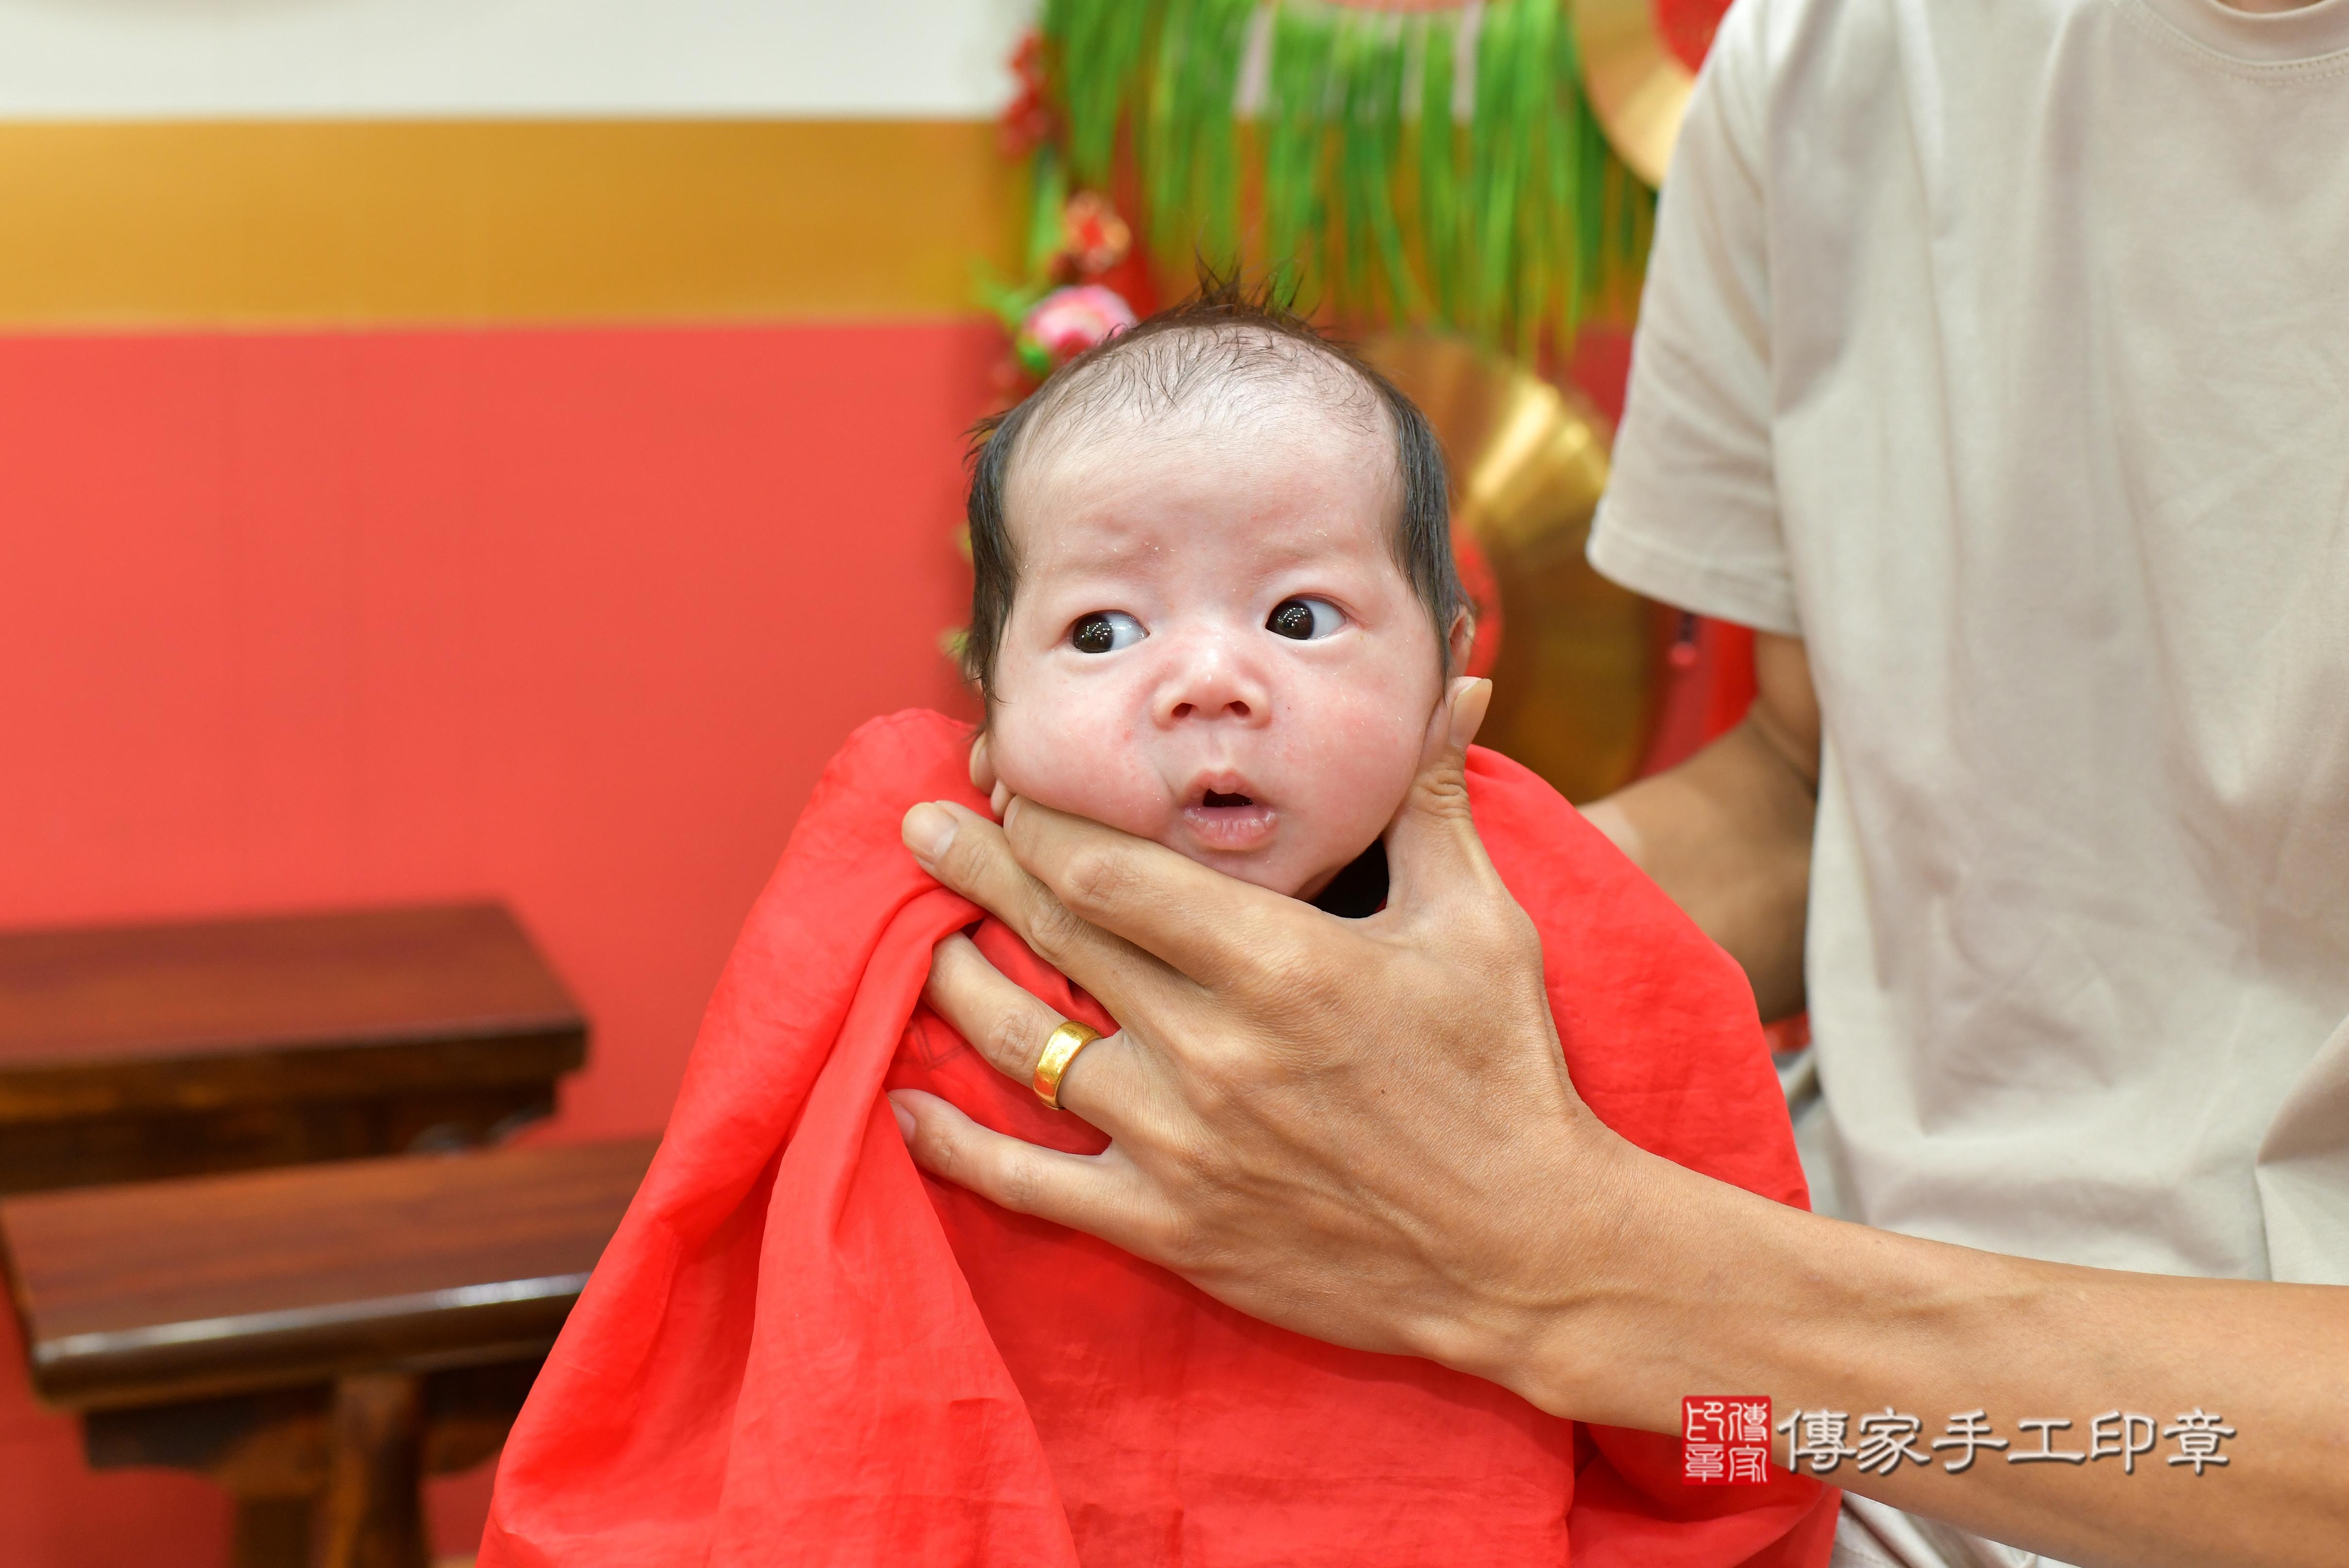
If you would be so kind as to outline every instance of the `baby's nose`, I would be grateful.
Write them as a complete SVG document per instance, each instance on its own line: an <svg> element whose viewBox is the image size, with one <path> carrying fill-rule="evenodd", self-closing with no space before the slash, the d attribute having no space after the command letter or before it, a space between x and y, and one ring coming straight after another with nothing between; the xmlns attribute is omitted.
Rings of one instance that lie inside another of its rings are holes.
<svg viewBox="0 0 2349 1568"><path fill-rule="evenodd" d="M1260 678L1228 649L1214 642L1202 642L1177 652L1167 679L1161 684L1154 705L1158 722L1167 724L1197 720L1228 720L1245 723L1260 722L1269 714L1268 695Z"/></svg>

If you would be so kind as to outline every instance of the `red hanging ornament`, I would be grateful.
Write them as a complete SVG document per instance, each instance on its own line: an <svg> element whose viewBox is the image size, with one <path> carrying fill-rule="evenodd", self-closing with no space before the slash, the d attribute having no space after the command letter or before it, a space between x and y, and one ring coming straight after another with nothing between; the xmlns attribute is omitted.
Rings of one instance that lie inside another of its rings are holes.
<svg viewBox="0 0 2349 1568"><path fill-rule="evenodd" d="M1021 40L1009 65L1019 85L999 122L1000 149L1007 159L1021 160L1056 134L1058 122L1047 94L1041 34L1031 29Z"/></svg>

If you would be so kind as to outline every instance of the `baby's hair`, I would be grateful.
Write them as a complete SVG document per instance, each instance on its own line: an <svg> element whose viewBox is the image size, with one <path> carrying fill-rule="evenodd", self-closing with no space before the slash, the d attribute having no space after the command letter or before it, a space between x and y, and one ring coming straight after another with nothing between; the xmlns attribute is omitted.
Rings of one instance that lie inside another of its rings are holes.
<svg viewBox="0 0 2349 1568"><path fill-rule="evenodd" d="M997 656L1017 588L1019 561L1005 507L1010 467L1022 450L1082 434L1122 410L1164 414L1202 397L1302 377L1320 382L1334 408L1354 414L1369 432L1383 422L1394 434L1399 514L1392 545L1395 560L1430 615L1447 663L1451 624L1464 602L1451 548L1447 477L1440 444L1423 412L1384 376L1293 310L1268 285L1250 290L1234 277L1203 273L1198 294L1075 357L1012 409L978 422L971 432L972 474L967 507L975 581L965 668L991 704Z"/></svg>

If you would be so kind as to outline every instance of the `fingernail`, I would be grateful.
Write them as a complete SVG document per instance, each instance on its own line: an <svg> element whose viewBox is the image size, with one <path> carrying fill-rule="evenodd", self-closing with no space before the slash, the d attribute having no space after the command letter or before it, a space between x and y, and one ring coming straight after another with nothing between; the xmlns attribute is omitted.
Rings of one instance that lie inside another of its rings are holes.
<svg viewBox="0 0 2349 1568"><path fill-rule="evenodd" d="M894 1116L904 1139L910 1145L915 1138L916 1128L916 1119L909 1112L893 1097L889 1101Z"/></svg>
<svg viewBox="0 0 2349 1568"><path fill-rule="evenodd" d="M990 798L991 808L1000 821L1010 798L1010 793L1004 784L998 782L994 786Z"/></svg>
<svg viewBox="0 0 2349 1568"><path fill-rule="evenodd" d="M953 841L957 827L952 814L934 803L920 803L910 809L903 820L901 833L904 843L926 869L934 867Z"/></svg>
<svg viewBox="0 0 2349 1568"><path fill-rule="evenodd" d="M1454 748L1464 749L1473 741L1483 722L1488 708L1493 688L1491 680L1483 677L1463 680L1452 703L1450 720L1450 742Z"/></svg>

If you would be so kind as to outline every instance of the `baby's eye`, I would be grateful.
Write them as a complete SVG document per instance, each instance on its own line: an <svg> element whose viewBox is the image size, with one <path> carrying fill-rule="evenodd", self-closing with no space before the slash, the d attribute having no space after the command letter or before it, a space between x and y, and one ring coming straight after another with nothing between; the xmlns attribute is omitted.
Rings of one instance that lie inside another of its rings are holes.
<svg viewBox="0 0 2349 1568"><path fill-rule="evenodd" d="M1096 654L1120 650L1138 643L1147 633L1134 618L1123 612L1104 611L1089 613L1077 620L1071 628L1070 642L1080 651Z"/></svg>
<svg viewBox="0 0 2349 1568"><path fill-rule="evenodd" d="M1274 608L1267 622L1268 628L1281 636L1300 640L1313 639L1331 635L1345 624L1345 616L1335 606L1318 598L1298 597L1285 599Z"/></svg>

